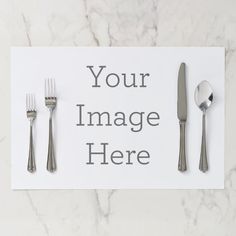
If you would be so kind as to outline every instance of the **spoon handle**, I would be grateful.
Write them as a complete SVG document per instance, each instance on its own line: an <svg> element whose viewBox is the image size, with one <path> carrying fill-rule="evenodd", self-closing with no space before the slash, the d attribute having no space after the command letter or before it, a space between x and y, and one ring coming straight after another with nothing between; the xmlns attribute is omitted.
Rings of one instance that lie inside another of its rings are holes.
<svg viewBox="0 0 236 236"><path fill-rule="evenodd" d="M202 172L206 172L208 169L207 155L206 146L206 126L205 128L206 124L206 116L205 112L203 112L202 121L202 137L201 150L200 159L199 168Z"/></svg>
<svg viewBox="0 0 236 236"><path fill-rule="evenodd" d="M187 170L186 160L185 147L185 122L181 122L180 120L180 146L179 153L178 170L182 172L183 172Z"/></svg>

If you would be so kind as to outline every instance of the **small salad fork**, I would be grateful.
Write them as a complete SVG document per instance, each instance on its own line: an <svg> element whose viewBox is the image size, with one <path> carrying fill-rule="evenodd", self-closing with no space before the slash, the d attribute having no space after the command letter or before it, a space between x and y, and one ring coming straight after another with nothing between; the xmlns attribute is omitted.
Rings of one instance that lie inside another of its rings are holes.
<svg viewBox="0 0 236 236"><path fill-rule="evenodd" d="M52 122L53 112L55 108L57 103L57 99L55 93L55 80L53 79L46 79L45 82L45 104L47 108L48 108L50 113L49 118L49 138L48 147L47 166L47 170L50 172L55 172L57 168L56 163L55 155L54 151L53 132Z"/></svg>
<svg viewBox="0 0 236 236"><path fill-rule="evenodd" d="M35 100L35 96L32 94L26 94L26 111L27 117L30 122L30 134L29 151L28 162L27 169L29 172L34 173L36 170L35 158L34 151L33 134L33 124L37 114L36 109Z"/></svg>

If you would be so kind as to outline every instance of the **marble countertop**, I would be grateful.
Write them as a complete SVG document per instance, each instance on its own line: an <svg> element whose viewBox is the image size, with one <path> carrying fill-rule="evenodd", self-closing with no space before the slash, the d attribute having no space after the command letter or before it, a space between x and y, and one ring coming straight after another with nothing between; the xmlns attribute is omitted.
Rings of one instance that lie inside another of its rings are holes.
<svg viewBox="0 0 236 236"><path fill-rule="evenodd" d="M81 235L85 236L130 235L140 236L144 235L181 236L185 235L198 236L236 236L236 150L235 146L236 118L235 106L236 94L236 4L235 0L129 0L37 0L0 0L0 108L1 106L0 139L0 235L9 236L15 235L22 236L74 236ZM12 191L10 185L10 54L10 46L224 46L226 50L226 78L225 82L226 96L225 151L225 190L96 190L42 191Z"/></svg>

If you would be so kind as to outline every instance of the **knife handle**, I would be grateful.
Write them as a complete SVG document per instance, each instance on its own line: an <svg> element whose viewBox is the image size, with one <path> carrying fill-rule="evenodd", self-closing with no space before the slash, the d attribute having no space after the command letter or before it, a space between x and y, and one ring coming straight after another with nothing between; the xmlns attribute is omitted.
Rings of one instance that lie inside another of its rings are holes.
<svg viewBox="0 0 236 236"><path fill-rule="evenodd" d="M185 122L181 122L180 120L180 144L179 155L178 170L182 172L186 171L187 169L186 161L185 148Z"/></svg>

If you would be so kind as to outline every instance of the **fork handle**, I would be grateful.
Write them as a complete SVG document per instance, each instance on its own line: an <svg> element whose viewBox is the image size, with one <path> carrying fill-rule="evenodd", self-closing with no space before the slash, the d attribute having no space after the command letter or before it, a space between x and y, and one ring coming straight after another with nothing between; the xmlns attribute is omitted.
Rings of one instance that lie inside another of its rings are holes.
<svg viewBox="0 0 236 236"><path fill-rule="evenodd" d="M54 151L53 137L52 124L52 114L50 114L49 123L49 139L48 148L47 165L47 170L50 172L55 172L56 170L56 161Z"/></svg>
<svg viewBox="0 0 236 236"><path fill-rule="evenodd" d="M33 126L31 122L30 127L30 136L29 151L28 162L27 169L30 173L34 173L36 170L35 158L34 151L33 136Z"/></svg>

